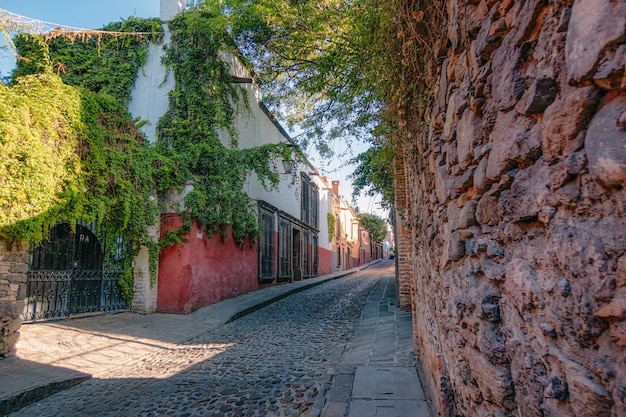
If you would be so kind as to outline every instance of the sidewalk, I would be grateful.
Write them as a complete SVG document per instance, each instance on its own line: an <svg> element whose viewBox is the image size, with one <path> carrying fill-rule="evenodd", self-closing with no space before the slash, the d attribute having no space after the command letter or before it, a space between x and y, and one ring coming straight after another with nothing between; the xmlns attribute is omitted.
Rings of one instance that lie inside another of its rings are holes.
<svg viewBox="0 0 626 417"><path fill-rule="evenodd" d="M360 267L323 276L261 289L199 309L187 315L159 314L144 315L128 312L71 319L55 322L23 324L17 346L17 355L0 361L0 417L91 378L110 378L115 376L115 370L140 358L171 347L205 332L213 330L292 294L356 272L378 261Z"/></svg>
<svg viewBox="0 0 626 417"><path fill-rule="evenodd" d="M412 324L411 313L396 309L395 277L383 277L367 299L361 322L350 341L339 364L331 375L323 393L318 396L309 417L381 417L385 416L420 417L431 417L429 407L418 377L413 357Z"/></svg>

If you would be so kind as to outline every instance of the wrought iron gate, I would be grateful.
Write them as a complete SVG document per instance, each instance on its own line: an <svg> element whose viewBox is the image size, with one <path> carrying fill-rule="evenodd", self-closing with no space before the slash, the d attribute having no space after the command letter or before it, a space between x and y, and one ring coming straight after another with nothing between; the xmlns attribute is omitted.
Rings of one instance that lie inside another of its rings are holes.
<svg viewBox="0 0 626 417"><path fill-rule="evenodd" d="M29 270L27 276L27 296L22 319L26 321L53 320L85 313L101 311L105 312L126 310L127 306L121 296L119 281L122 271L121 257L123 241L116 237L114 247L107 251L102 243L107 241L104 228L93 225L77 224L74 232L69 224L64 223L56 226L50 231L49 238L32 249Z"/></svg>

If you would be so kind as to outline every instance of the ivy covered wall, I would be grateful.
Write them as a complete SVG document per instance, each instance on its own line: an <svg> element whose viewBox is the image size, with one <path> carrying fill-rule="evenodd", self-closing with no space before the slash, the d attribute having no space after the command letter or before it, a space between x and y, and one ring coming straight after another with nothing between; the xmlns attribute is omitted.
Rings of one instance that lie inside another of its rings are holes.
<svg viewBox="0 0 626 417"><path fill-rule="evenodd" d="M4 133L0 149L7 156L0 165L0 213L0 232L5 241L35 243L44 239L48 230L60 221L74 224L78 221L104 223L127 240L126 272L123 286L128 303L133 297L133 262L141 246L149 247L152 272L156 271L157 254L160 247L180 242L193 219L197 219L208 234L219 233L224 237L229 229L237 243L253 242L259 232L256 209L242 187L252 171L265 187L275 186L279 180L271 162L277 158L290 159L293 149L280 143L238 150L233 121L233 108L242 96L221 56L222 52L234 49L219 17L193 7L170 21L172 37L165 56L165 63L175 79L175 89L169 94L169 110L159 122L157 143L149 144L138 129L143 121L133 119L125 108L136 76L147 58L148 42L161 42L161 22L155 19L131 19L108 25L105 29L116 34L51 34L46 37L20 35L15 42L20 58L11 86L0 86L0 130ZM186 219L181 229L170 232L156 245L145 230L153 223L159 208L157 204L170 190L181 190L190 182L194 188L186 195L181 215ZM230 139L226 146L220 139L220 132L227 132Z"/></svg>

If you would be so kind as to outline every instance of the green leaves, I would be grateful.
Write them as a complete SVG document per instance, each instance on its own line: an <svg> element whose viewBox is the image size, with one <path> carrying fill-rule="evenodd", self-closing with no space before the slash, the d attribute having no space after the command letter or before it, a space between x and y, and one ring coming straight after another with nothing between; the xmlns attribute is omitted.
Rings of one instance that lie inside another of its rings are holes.
<svg viewBox="0 0 626 417"><path fill-rule="evenodd" d="M112 95L123 103L128 101L137 72L147 57L148 42L158 43L162 36L161 22L157 19L143 19L132 17L127 20L105 26L102 30L119 32L146 33L146 35L111 35L97 34L63 33L46 41L39 35L19 34L14 42L18 51L18 66L11 76L15 79L20 76L43 72L49 69L60 75L64 83L76 86L82 86L93 92L100 92Z"/></svg>
<svg viewBox="0 0 626 417"><path fill-rule="evenodd" d="M313 1L269 0L205 0L204 5L213 9L220 7L224 15L230 19L231 31L239 47L251 61L265 90L265 102L303 132L298 138L305 149L312 141L323 156L330 148L328 143L340 140L347 148L355 138L376 145L381 137L390 144L390 149L400 145L419 124L431 92L428 86L424 58L428 53L434 62L433 51L445 28L445 9L443 0L331 0ZM381 175L384 163L389 173L393 171L392 158L372 158L374 165L370 174L362 170L355 175L367 181L374 180L373 189L382 189L386 202L392 197L388 180ZM357 186L363 189L368 186L363 182Z"/></svg>
<svg viewBox="0 0 626 417"><path fill-rule="evenodd" d="M387 33L390 23L388 9L374 0L360 0L348 2L336 0L293 2L288 0L227 1L207 0L204 5L226 4L222 11L231 21L233 35L244 54L250 58L267 94L265 100L274 104L274 109L282 110L288 121L305 131L304 140L315 140L322 136L348 141L352 138L368 139L370 132L378 122L383 105L387 86L383 84L388 76L386 65L382 65L379 55L387 56L387 47L381 37L388 38Z"/></svg>
<svg viewBox="0 0 626 417"><path fill-rule="evenodd" d="M132 297L132 262L141 245L149 246L151 276L155 275L158 247L148 237L146 228L153 223L158 213L153 196L154 190L162 196L172 189L182 189L189 180L194 188L185 198L186 226L193 219L198 219L209 234L220 233L224 238L230 229L237 243L253 242L259 232L257 207L244 191L244 184L253 172L266 189L276 186L280 180L273 168L273 160L292 159L293 148L280 144L238 150L233 111L241 99L246 97L232 82L231 74L223 59L225 51L237 54L223 16L208 9L192 8L171 21L172 41L164 61L174 74L177 88L169 94L169 109L158 125L159 141L153 146L145 142L136 125L124 107L137 73L147 56L147 40L160 40L161 26L157 20L131 19L107 26L105 30L147 32L153 35L79 38L68 36L49 40L22 34L15 42L22 58L13 76L13 86L0 85L0 192L0 234L11 239L35 242L43 239L47 230L59 222L104 222L112 237L118 232L127 243L126 266L123 282L127 297ZM179 242L170 236L162 244Z"/></svg>
<svg viewBox="0 0 626 417"><path fill-rule="evenodd" d="M350 163L356 165L355 171L349 176L353 181L353 198L365 191L367 195L373 196L377 194L381 194L384 204L388 205L393 204L394 200L395 181L394 162L394 154L392 146L388 141L381 144L374 145L366 151L353 158Z"/></svg>
<svg viewBox="0 0 626 417"><path fill-rule="evenodd" d="M234 125L235 109L246 93L233 84L230 70L224 59L224 52L238 54L226 29L226 19L211 8L192 8L176 16L170 24L172 39L164 62L174 73L176 89L170 93L168 111L158 123L159 141L157 148L160 154L156 175L158 190L163 194L173 187L181 189L189 179L193 182L193 190L185 196L186 216L197 218L209 236L218 233L225 239L230 229L236 242L242 246L247 238L252 244L259 233L257 207L244 190L244 183L252 172L267 189L277 186L280 176L273 170L272 161L276 158L291 159L292 148L279 144L269 144L254 148L238 149L236 132Z"/></svg>
<svg viewBox="0 0 626 417"><path fill-rule="evenodd" d="M356 216L358 217L360 226L367 230L370 234L370 238L375 242L382 242L386 235L387 231L387 223L381 218L373 214L361 213Z"/></svg>
<svg viewBox="0 0 626 417"><path fill-rule="evenodd" d="M77 150L81 125L80 112L81 97L79 92L62 84L58 78L51 75L21 79L13 88L0 84L0 168L0 229L42 214L51 209L58 203L60 196L76 183L81 168Z"/></svg>
<svg viewBox="0 0 626 417"><path fill-rule="evenodd" d="M48 230L58 223L94 222L106 225L108 231L106 245L110 245L117 234L126 241L126 267L132 272L132 262L141 245L148 241L146 227L154 223L158 211L151 198L153 190L152 169L153 150L142 138L126 109L113 97L65 85L58 76L46 73L20 77L12 87L0 86L0 151L4 157L0 163L0 232L4 237L15 241L38 242L45 238Z"/></svg>
<svg viewBox="0 0 626 417"><path fill-rule="evenodd" d="M336 219L334 214L328 211L327 216L327 223L328 241L331 242L334 240L336 232Z"/></svg>
<svg viewBox="0 0 626 417"><path fill-rule="evenodd" d="M161 23L155 19L132 19L111 25L104 29L125 32L151 32L151 35L66 35L45 41L43 37L21 34L15 42L20 58L10 86L0 85L0 154L5 156L0 163L0 235L6 239L34 243L44 239L49 229L58 223L94 222L107 225L106 245L110 247L117 235L125 240L124 271L121 283L126 301L132 301L133 283L133 262L141 245L154 246L147 234L147 227L155 222L158 211L153 201L155 149L146 143L124 105L128 98L137 73L147 57L147 39L158 40L161 34ZM157 274L153 266L156 254L151 251L151 273Z"/></svg>

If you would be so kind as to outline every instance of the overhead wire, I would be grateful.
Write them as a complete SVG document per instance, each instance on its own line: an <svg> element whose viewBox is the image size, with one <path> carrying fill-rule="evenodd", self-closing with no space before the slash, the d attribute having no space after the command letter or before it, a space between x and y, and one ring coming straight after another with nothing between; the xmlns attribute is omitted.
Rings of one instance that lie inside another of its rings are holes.
<svg viewBox="0 0 626 417"><path fill-rule="evenodd" d="M73 33L84 32L92 33L95 35L99 34L120 35L144 35L151 34L151 32L125 32L101 30L97 30L78 27L50 22L25 16L11 12L5 9L0 8L0 28L9 32L25 32L42 34L56 31L60 31Z"/></svg>

